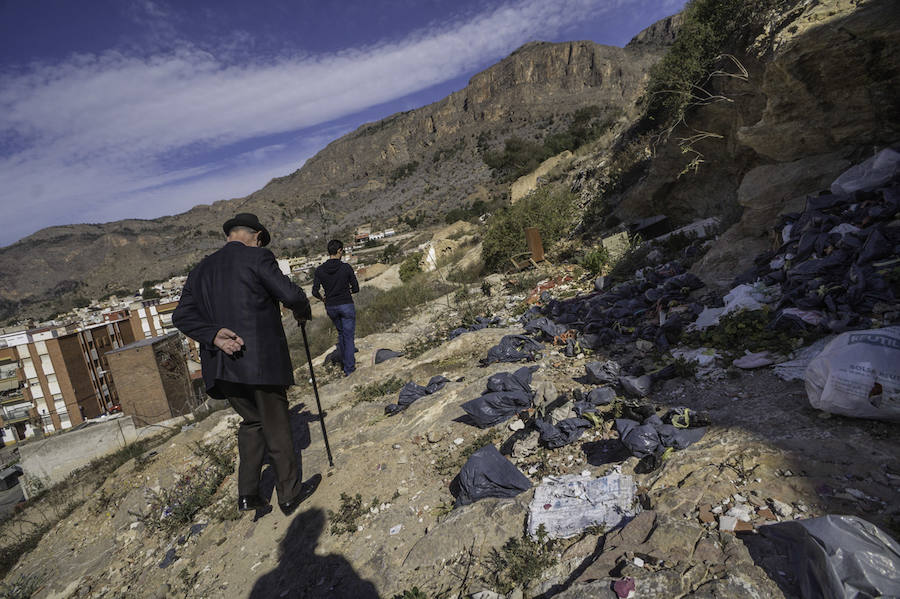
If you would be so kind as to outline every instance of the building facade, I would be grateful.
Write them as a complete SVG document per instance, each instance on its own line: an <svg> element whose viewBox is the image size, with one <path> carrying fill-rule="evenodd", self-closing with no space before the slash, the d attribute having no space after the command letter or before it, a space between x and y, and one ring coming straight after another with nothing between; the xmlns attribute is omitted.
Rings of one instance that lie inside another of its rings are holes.
<svg viewBox="0 0 900 599"><path fill-rule="evenodd" d="M135 424L139 427L187 414L193 409L191 385L188 370L179 335L173 334L140 340L106 353L118 389L120 404L124 413L133 417Z"/></svg>
<svg viewBox="0 0 900 599"><path fill-rule="evenodd" d="M11 375L2 379L6 388L0 406L4 427L9 427L14 437L23 438L31 436L37 432L52 432L67 429L83 421L118 409L118 396L106 359L106 354L135 340L129 319L120 319L81 328L71 333L66 326L30 330L0 338L2 373L9 375L15 367L16 388L14 390Z"/></svg>

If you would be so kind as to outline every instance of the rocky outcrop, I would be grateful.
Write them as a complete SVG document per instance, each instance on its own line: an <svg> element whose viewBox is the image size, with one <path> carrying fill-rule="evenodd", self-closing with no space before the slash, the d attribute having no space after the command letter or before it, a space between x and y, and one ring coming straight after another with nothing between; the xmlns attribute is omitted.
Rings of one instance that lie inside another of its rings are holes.
<svg viewBox="0 0 900 599"><path fill-rule="evenodd" d="M762 239L775 224L778 214L801 203L804 196L827 188L831 181L850 165L872 155L877 149L900 141L900 103L895 92L900 85L900 57L890 50L900 44L900 4L887 0L866 1L828 0L796 3L788 13L774 16L770 29L751 48L735 56L747 72L747 78L713 77L705 85L723 100L689 110L682 126L675 129L664 143L658 143L641 179L617 198L617 214L623 221L663 213L680 223L710 216L722 216L726 225L734 227L695 269L709 283L723 283L729 269L744 270L757 249L766 245ZM718 67L737 73L736 65L726 56ZM696 169L686 168L692 158Z"/></svg>
<svg viewBox="0 0 900 599"><path fill-rule="evenodd" d="M786 162L809 156L825 154L847 147L886 145L900 139L900 100L896 93L900 79L900 58L894 50L900 42L900 30L895 26L900 20L900 4L885 0L860 3L834 0L813 6L788 25L776 41L772 59L767 63L760 88L767 101L759 122L738 129L738 141L768 159Z"/></svg>

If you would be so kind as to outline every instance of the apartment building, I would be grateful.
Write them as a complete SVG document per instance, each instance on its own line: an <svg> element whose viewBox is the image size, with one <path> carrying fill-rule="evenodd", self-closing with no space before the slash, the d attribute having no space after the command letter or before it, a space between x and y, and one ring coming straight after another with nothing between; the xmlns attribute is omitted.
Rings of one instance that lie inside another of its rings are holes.
<svg viewBox="0 0 900 599"><path fill-rule="evenodd" d="M172 314L179 304L178 300L147 300L131 304L131 324L135 340L149 339L179 332L172 322ZM182 336L182 350L189 359L199 362L199 346L195 341Z"/></svg>
<svg viewBox="0 0 900 599"><path fill-rule="evenodd" d="M3 352L0 362L4 374L10 374L15 366L15 390L10 375L4 378L6 388L0 403L3 425L19 438L32 436L36 431L51 432L65 429L117 408L118 396L108 368L106 353L135 341L130 320L121 319L84 327L72 332L66 327L34 329L0 337L0 348Z"/></svg>
<svg viewBox="0 0 900 599"><path fill-rule="evenodd" d="M106 354L119 395L120 404L123 412L133 417L137 426L145 426L185 414L192 409L191 398L192 394L187 365L178 333L173 333L163 336L139 340L111 351Z"/></svg>
<svg viewBox="0 0 900 599"><path fill-rule="evenodd" d="M3 347L0 351L0 415L6 425L17 428L14 432L10 428L11 436L24 437L26 425L32 416L32 403L25 395L24 389L26 381L22 378L19 366L19 356L16 347Z"/></svg>

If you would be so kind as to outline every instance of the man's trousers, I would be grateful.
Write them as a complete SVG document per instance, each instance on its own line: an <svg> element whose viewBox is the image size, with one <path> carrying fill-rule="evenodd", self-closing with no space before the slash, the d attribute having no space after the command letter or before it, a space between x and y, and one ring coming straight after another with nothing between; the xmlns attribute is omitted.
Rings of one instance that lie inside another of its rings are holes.
<svg viewBox="0 0 900 599"><path fill-rule="evenodd" d="M238 471L238 495L258 495L262 465L267 451L275 471L278 502L284 503L295 498L300 491L300 458L294 451L291 427L285 388L280 386L248 385L217 380L216 387L224 394L235 411L243 418L238 431L238 445L240 460Z"/></svg>
<svg viewBox="0 0 900 599"><path fill-rule="evenodd" d="M345 375L351 374L355 369L355 331L356 313L354 303L349 303L332 306L326 306L326 313L332 321L338 333L337 349L342 362Z"/></svg>

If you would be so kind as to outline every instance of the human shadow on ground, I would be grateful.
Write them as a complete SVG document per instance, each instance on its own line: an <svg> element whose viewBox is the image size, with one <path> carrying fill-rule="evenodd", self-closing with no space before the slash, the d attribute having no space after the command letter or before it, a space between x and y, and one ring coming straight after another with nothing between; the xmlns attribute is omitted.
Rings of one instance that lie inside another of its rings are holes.
<svg viewBox="0 0 900 599"><path fill-rule="evenodd" d="M316 555L315 549L326 523L326 517L321 509L314 508L298 514L293 520L279 547L279 562L277 567L257 580L249 595L249 599L268 599L272 597L352 599L378 599L379 595L373 583L360 577L344 557L336 554Z"/></svg>
<svg viewBox="0 0 900 599"><path fill-rule="evenodd" d="M319 416L311 413L306 408L305 404L301 403L290 408L289 413L294 452L297 457L298 466L303 474L302 451L311 445L310 428L310 423L318 420ZM275 483L275 474L270 458L267 453L264 463L264 467L260 481L260 496L265 500L271 503L273 498ZM257 510L256 519L270 512L272 508Z"/></svg>

